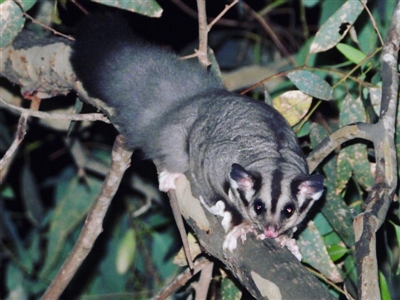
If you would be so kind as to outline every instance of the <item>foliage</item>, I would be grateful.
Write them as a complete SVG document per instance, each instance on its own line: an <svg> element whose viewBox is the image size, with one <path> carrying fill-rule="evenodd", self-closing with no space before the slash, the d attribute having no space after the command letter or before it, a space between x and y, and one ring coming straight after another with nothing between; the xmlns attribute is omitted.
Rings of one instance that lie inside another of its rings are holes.
<svg viewBox="0 0 400 300"><path fill-rule="evenodd" d="M210 43L222 70L252 64L271 65L271 56L275 60L269 71L273 76L263 76L259 87L251 92L251 96L268 98L289 119L299 137L304 151L308 153L337 128L360 121L375 122L379 114L379 103L381 92L380 35L386 36L396 3L392 1L371 1L368 5L372 18L368 14L361 2L321 1L303 1L300 8L293 2L276 1L267 6L255 5L261 16L272 24L279 39L292 54L293 64L279 54L260 25L248 23L239 30L210 31ZM99 191L109 163L110 144L115 133L108 127L101 125L72 124L60 131L33 120L29 125L28 135L20 147L5 181L0 185L2 240L1 249L3 270L1 298L20 299L36 298L41 295L71 250L84 222L87 211ZM179 268L171 261L181 246L165 196L158 192L155 181L155 170L151 163L138 156L133 159L132 166L125 176L123 183L106 218L105 231L64 295L65 299L78 296L83 299L109 298L114 299L147 299L179 273ZM373 183L374 157L370 143L357 142L347 144L324 160L317 171L325 175L326 194L324 198L310 215L311 221L298 236L306 267L310 268L337 298L344 297L343 282L351 295L356 296L357 276L355 267L353 221L354 215L362 211L362 204ZM378 253L382 299L399 299L400 273L399 253L400 243L400 228L398 203L393 203L384 225L378 235ZM63 5L56 3L50 11L39 9L41 2L21 1L24 7L11 0L0 1L0 8L8 11L10 15L2 14L0 48L9 44L23 27L23 9L33 14L38 12L61 22L74 18L75 10L70 3ZM0 114L0 152L2 157L11 144L17 121L16 117L2 108ZM159 16L161 12L156 1L145 1L147 6L137 6L137 1L107 1L117 7L122 3L133 5L125 8L145 15ZM221 286L220 293L226 299L234 299L241 292L228 277L215 276ZM279 17L286 8L297 14L295 22L301 29L280 22ZM243 12L239 9L226 17L249 20L248 11ZM1 90L16 91L3 78ZM135 214L141 206L148 204L150 208L139 216ZM76 99L70 95L59 102L72 104ZM396 135L397 157L400 152L400 136ZM72 146L75 142L85 151L75 151ZM270 87L268 83L278 78L282 79ZM182 299L187 294L186 290L182 292ZM396 128L400 126L398 116Z"/></svg>

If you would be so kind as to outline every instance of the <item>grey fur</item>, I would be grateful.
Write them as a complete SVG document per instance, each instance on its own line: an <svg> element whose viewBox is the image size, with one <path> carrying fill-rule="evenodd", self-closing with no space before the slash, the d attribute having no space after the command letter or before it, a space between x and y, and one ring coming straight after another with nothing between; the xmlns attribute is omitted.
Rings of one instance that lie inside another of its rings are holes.
<svg viewBox="0 0 400 300"><path fill-rule="evenodd" d="M127 30L125 23L114 16L102 15L89 18L82 24L77 34L71 61L76 73L91 96L99 98L115 108L116 114L108 117L128 139L128 146L143 149L147 156L160 162L162 170L186 174L190 179L194 196L201 197L211 206L221 199L225 202L227 210L232 212L232 226L246 221L265 233L272 228L278 235L297 225L304 217L312 204L323 191L322 177L309 177L307 165L295 135L286 121L275 109L261 102L226 91L220 80L198 65L197 61L179 61L175 54L140 40ZM257 214L254 205L261 202L263 210ZM307 207L300 214L300 207L306 200ZM285 218L288 212L294 211L292 216ZM275 185L271 186L274 181L273 176L278 176ZM238 163L243 169L232 167ZM272 194L275 198L274 212Z"/></svg>

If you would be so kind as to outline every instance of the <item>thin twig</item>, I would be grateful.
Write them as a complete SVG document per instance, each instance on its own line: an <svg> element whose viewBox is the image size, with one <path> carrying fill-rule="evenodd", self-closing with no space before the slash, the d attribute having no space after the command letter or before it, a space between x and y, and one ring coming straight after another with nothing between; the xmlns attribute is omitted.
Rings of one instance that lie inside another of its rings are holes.
<svg viewBox="0 0 400 300"><path fill-rule="evenodd" d="M227 11L231 8L237 3L238 3L238 0L234 0L231 4L227 5L225 5L225 8L221 11L219 15L212 20L208 25L208 31L210 31L213 25L219 21Z"/></svg>
<svg viewBox="0 0 400 300"><path fill-rule="evenodd" d="M26 133L26 126L28 117L29 117L27 113L23 113L20 117L18 123L17 131L13 142L0 161L0 184L4 182L7 173L10 165L17 152L18 147L23 140Z"/></svg>
<svg viewBox="0 0 400 300"><path fill-rule="evenodd" d="M242 2L243 7L247 9L250 13L253 18L256 19L268 34L271 38L277 47L286 58L290 60L293 66L296 66L297 64L293 57L290 54L281 42L267 22L256 12L248 5L244 2Z"/></svg>
<svg viewBox="0 0 400 300"><path fill-rule="evenodd" d="M180 214L180 209L175 190L171 189L168 193L168 195L170 199L170 203L176 224L179 230L179 231L183 245L183 249L190 269L193 269L193 259L192 259L189 245L187 235L182 217L181 212Z"/></svg>
<svg viewBox="0 0 400 300"><path fill-rule="evenodd" d="M12 161L15 156L17 152L18 147L21 143L26 135L27 125L27 121L30 115L27 111L24 111L19 118L17 130L15 138L13 142L3 157L0 161L0 185L4 180ZM30 106L30 112L34 112L38 110L42 99L36 98L38 97L33 97ZM1 96L0 99L1 101Z"/></svg>
<svg viewBox="0 0 400 300"><path fill-rule="evenodd" d="M364 1L360 1L364 7L369 16L373 26L379 38L381 45L384 45L384 42L382 38L378 28L376 24L375 20L368 7Z"/></svg>
<svg viewBox="0 0 400 300"><path fill-rule="evenodd" d="M174 291L183 286L196 274L208 266L213 264L210 260L205 257L201 257L195 261L194 265L192 270L188 268L183 272L176 277L172 282L167 285L152 298L150 299L155 300L161 300L165 299L171 295Z"/></svg>
<svg viewBox="0 0 400 300"><path fill-rule="evenodd" d="M24 16L31 20L34 23L52 32L56 35L62 36L63 37L69 40L74 41L75 39L73 37L63 34L52 28L36 20L35 19L25 12L24 11Z"/></svg>
<svg viewBox="0 0 400 300"><path fill-rule="evenodd" d="M89 13L80 3L74 0L70 0L73 4L79 8L85 15L88 15Z"/></svg>
<svg viewBox="0 0 400 300"><path fill-rule="evenodd" d="M188 15L196 19L198 19L198 14L195 10L191 8L183 2L179 0L171 0L172 2L184 12ZM220 25L232 27L236 27L240 26L240 22L230 19L221 19L221 17L218 21L219 26Z"/></svg>
<svg viewBox="0 0 400 300"><path fill-rule="evenodd" d="M38 118L49 119L65 120L78 121L101 121L107 123L111 123L107 117L100 113L76 114L71 114L51 113L36 111L29 109L22 108L9 103L0 96L0 103L4 104L6 108L8 108L11 110L26 114L29 116Z"/></svg>
<svg viewBox="0 0 400 300"><path fill-rule="evenodd" d="M198 57L198 52L199 51L195 50L195 53L181 57L178 59L184 60L196 57Z"/></svg>

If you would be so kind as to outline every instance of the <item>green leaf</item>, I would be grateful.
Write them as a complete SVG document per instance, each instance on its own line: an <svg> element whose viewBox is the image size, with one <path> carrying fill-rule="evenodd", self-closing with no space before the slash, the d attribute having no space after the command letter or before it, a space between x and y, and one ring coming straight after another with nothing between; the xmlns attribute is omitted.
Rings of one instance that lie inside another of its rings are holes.
<svg viewBox="0 0 400 300"><path fill-rule="evenodd" d="M228 300L242 299L242 293L230 278L226 277L225 276L222 280L221 285L221 299Z"/></svg>
<svg viewBox="0 0 400 300"><path fill-rule="evenodd" d="M317 123L313 122L310 127L311 131L310 136L311 146L313 149L317 147L322 140L328 136L328 132L327 131L324 127Z"/></svg>
<svg viewBox="0 0 400 300"><path fill-rule="evenodd" d="M371 187L374 181L371 171L370 164L368 160L367 147L363 144L355 144L345 148L340 151L338 159L338 173L336 183L336 194L340 193L345 187L352 174L354 173L355 177L360 184L367 188ZM339 120L340 127L351 123L360 122L365 122L366 116L364 107L360 98L354 99L348 94L343 102Z"/></svg>
<svg viewBox="0 0 400 300"><path fill-rule="evenodd" d="M332 246L328 246L327 248L329 255L334 262L338 261L340 259L350 251L346 248L339 245L330 245Z"/></svg>
<svg viewBox="0 0 400 300"><path fill-rule="evenodd" d="M342 190L346 188L347 184L352 176L352 170L353 170L352 166L349 162L352 156L353 152L353 147L349 146L341 150L339 153L337 161L337 173L335 187L335 192L336 194L340 194Z"/></svg>
<svg viewBox="0 0 400 300"><path fill-rule="evenodd" d="M300 126L302 123L296 125L293 129L297 136L298 138L303 137L309 135L311 131L311 123L312 122L308 121L304 123L303 126L300 127Z"/></svg>
<svg viewBox="0 0 400 300"><path fill-rule="evenodd" d="M0 192L0 196L4 199L5 198L13 199L15 196L13 189L7 184L5 182L5 185Z"/></svg>
<svg viewBox="0 0 400 300"><path fill-rule="evenodd" d="M335 231L349 248L354 245L353 219L349 209L345 203L343 198L335 193L335 186L337 161L336 157L333 157L323 165L323 170L325 174L329 174L325 179L324 183L325 187L325 198L327 199L321 209L323 214ZM313 123L311 126L311 135L310 133L311 144L313 148L327 135L327 131L320 125Z"/></svg>
<svg viewBox="0 0 400 300"><path fill-rule="evenodd" d="M323 237L324 243L326 246L335 245L341 242L341 240L338 234L334 231L333 231L328 234L324 236Z"/></svg>
<svg viewBox="0 0 400 300"><path fill-rule="evenodd" d="M11 259L5 268L5 278L4 278L6 286L9 291L11 291L15 289L21 284L24 282L24 274L20 267L13 261Z"/></svg>
<svg viewBox="0 0 400 300"><path fill-rule="evenodd" d="M351 214L349 209L345 203L343 198L335 193L333 180L335 180L335 176L332 180L328 180L328 176L324 182L326 191L326 196L325 196L327 200L324 204L321 210L323 214L328 221L340 237L343 242L350 248L354 245L353 218ZM335 164L335 159L331 161ZM326 170L325 166L323 170Z"/></svg>
<svg viewBox="0 0 400 300"><path fill-rule="evenodd" d="M28 218L34 226L38 226L43 218L44 212L40 195L38 187L33 175L31 171L28 162L23 166L20 187L21 185L21 192L26 213Z"/></svg>
<svg viewBox="0 0 400 300"><path fill-rule="evenodd" d="M379 271L379 283L381 295L381 299L388 300L392 299L390 293L386 278L385 277L381 271Z"/></svg>
<svg viewBox="0 0 400 300"><path fill-rule="evenodd" d="M358 36L359 46L361 50L364 53L370 53L374 51L377 47L377 42L378 38L373 26L372 22L366 22L358 31ZM380 31L383 32L385 31Z"/></svg>
<svg viewBox="0 0 400 300"><path fill-rule="evenodd" d="M1 10L0 18L0 48L5 47L10 44L22 29L23 25L24 25L25 19L23 16L23 12L17 2L13 0L7 0L0 4L0 12Z"/></svg>
<svg viewBox="0 0 400 300"><path fill-rule="evenodd" d="M365 122L366 119L365 110L361 100L359 97L355 99L350 95L348 94L345 98L343 102L339 121L340 127L342 127L351 123L361 122Z"/></svg>
<svg viewBox="0 0 400 300"><path fill-rule="evenodd" d="M23 5L24 10L27 11L31 8L32 8L33 5L36 4L37 1L35 0L22 0L20 1Z"/></svg>
<svg viewBox="0 0 400 300"><path fill-rule="evenodd" d="M332 227L326 219L323 214L319 212L319 213L316 214L313 220L319 232L322 236L325 236L333 231L333 229Z"/></svg>
<svg viewBox="0 0 400 300"><path fill-rule="evenodd" d="M298 243L301 252L303 256L303 260L313 267L321 272L325 276L335 282L339 282L342 281L341 277L332 261L329 256L322 238L319 232L315 226L313 222L309 222L306 229L302 231L301 235L299 236Z"/></svg>
<svg viewBox="0 0 400 300"><path fill-rule="evenodd" d="M307 113L310 107L312 102L312 98L300 91L295 90L293 91L288 91L273 99L272 103L274 108L278 110L284 117L288 121L291 126L293 126L299 122Z"/></svg>
<svg viewBox="0 0 400 300"><path fill-rule="evenodd" d="M155 0L138 0L134 1L118 0L91 0L94 2L100 3L106 5L119 8L151 17L160 17L163 11L162 9Z"/></svg>
<svg viewBox="0 0 400 300"><path fill-rule="evenodd" d="M310 47L310 53L316 53L325 51L333 47L344 37L364 8L361 1L355 1L349 0L340 7L321 27L317 33L313 42Z"/></svg>
<svg viewBox="0 0 400 300"><path fill-rule="evenodd" d="M161 232L156 231L152 234L153 242L153 246L151 250L151 254L152 260L158 271L158 276L164 279L168 278L175 272L178 267L170 260L166 261L165 257L169 254L171 254L171 249L173 249L176 242L176 236L173 234L172 227L170 227L169 230L165 230Z"/></svg>
<svg viewBox="0 0 400 300"><path fill-rule="evenodd" d="M129 285L130 289L129 292L133 292L132 286L128 284L132 278L132 272L127 272L122 275L117 273L116 264L118 257L118 252L117 250L121 243L121 240L130 227L129 220L131 218L129 210L127 211L119 218L119 222L113 225L112 229L113 229L107 241L106 249L104 251L104 255L96 272L96 275L87 287L84 293L85 294L96 296L92 298L98 298L98 294L114 294L113 299L119 299L116 295L125 290ZM136 253L137 249L134 250ZM149 234L146 238L150 236Z"/></svg>
<svg viewBox="0 0 400 300"><path fill-rule="evenodd" d="M359 64L360 62L366 58L366 56L364 53L357 49L349 45L341 43L339 43L336 47L346 58L355 64Z"/></svg>
<svg viewBox="0 0 400 300"><path fill-rule="evenodd" d="M397 248L400 248L400 226L395 224L396 223L390 222L393 226L395 230L396 237L397 243L398 243ZM398 264L397 266L397 270L395 270L395 275L398 276L400 275L400 261L398 260L397 259Z"/></svg>
<svg viewBox="0 0 400 300"><path fill-rule="evenodd" d="M302 0L302 2L306 8L307 6L308 8L313 7L319 3L319 0Z"/></svg>
<svg viewBox="0 0 400 300"><path fill-rule="evenodd" d="M57 205L53 211L50 222L50 228L48 238L47 254L41 274L42 277L47 277L56 262L59 262L60 254L62 253L65 241L69 234L73 232L80 222L81 223L86 215L93 201L99 192L102 184L102 181L96 178L88 176L85 182L81 182L75 174L69 174L75 177L67 179L65 175L65 172L59 176L64 179L60 181L56 188L56 195Z"/></svg>
<svg viewBox="0 0 400 300"><path fill-rule="evenodd" d="M296 87L304 93L317 98L324 100L332 100L333 91L332 87L324 80L318 76L308 71L299 70L291 72L287 75L288 77Z"/></svg>
<svg viewBox="0 0 400 300"><path fill-rule="evenodd" d="M353 255L346 255L343 262L343 270L345 270L345 273L346 277L351 279L354 284L356 284L358 281L358 277L355 259Z"/></svg>
<svg viewBox="0 0 400 300"><path fill-rule="evenodd" d="M131 228L126 231L119 244L117 252L116 267L118 275L119 274L125 274L131 266L133 262L135 256L136 244L136 238L135 231Z"/></svg>

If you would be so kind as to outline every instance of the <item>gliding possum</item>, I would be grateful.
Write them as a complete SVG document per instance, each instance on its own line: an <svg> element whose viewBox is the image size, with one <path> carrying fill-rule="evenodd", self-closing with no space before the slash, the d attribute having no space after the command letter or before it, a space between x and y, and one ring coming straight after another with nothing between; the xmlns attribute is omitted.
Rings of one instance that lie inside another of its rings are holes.
<svg viewBox="0 0 400 300"><path fill-rule="evenodd" d="M227 233L223 247L231 251L236 248L237 237L250 231L261 233L263 237L276 238L291 232L304 218L312 205L323 194L323 177L319 175L309 175L306 162L294 133L284 118L272 106L225 90L220 79L193 60L179 60L175 54L138 38L130 30L124 20L114 15L94 15L87 18L78 28L71 58L73 68L89 95L102 100L107 106L106 112L111 121L126 138L128 148L141 148L149 159L158 160L160 188L163 192L175 188L174 180L182 174L186 174L190 181L193 194L212 212L224 217L222 223Z"/></svg>

